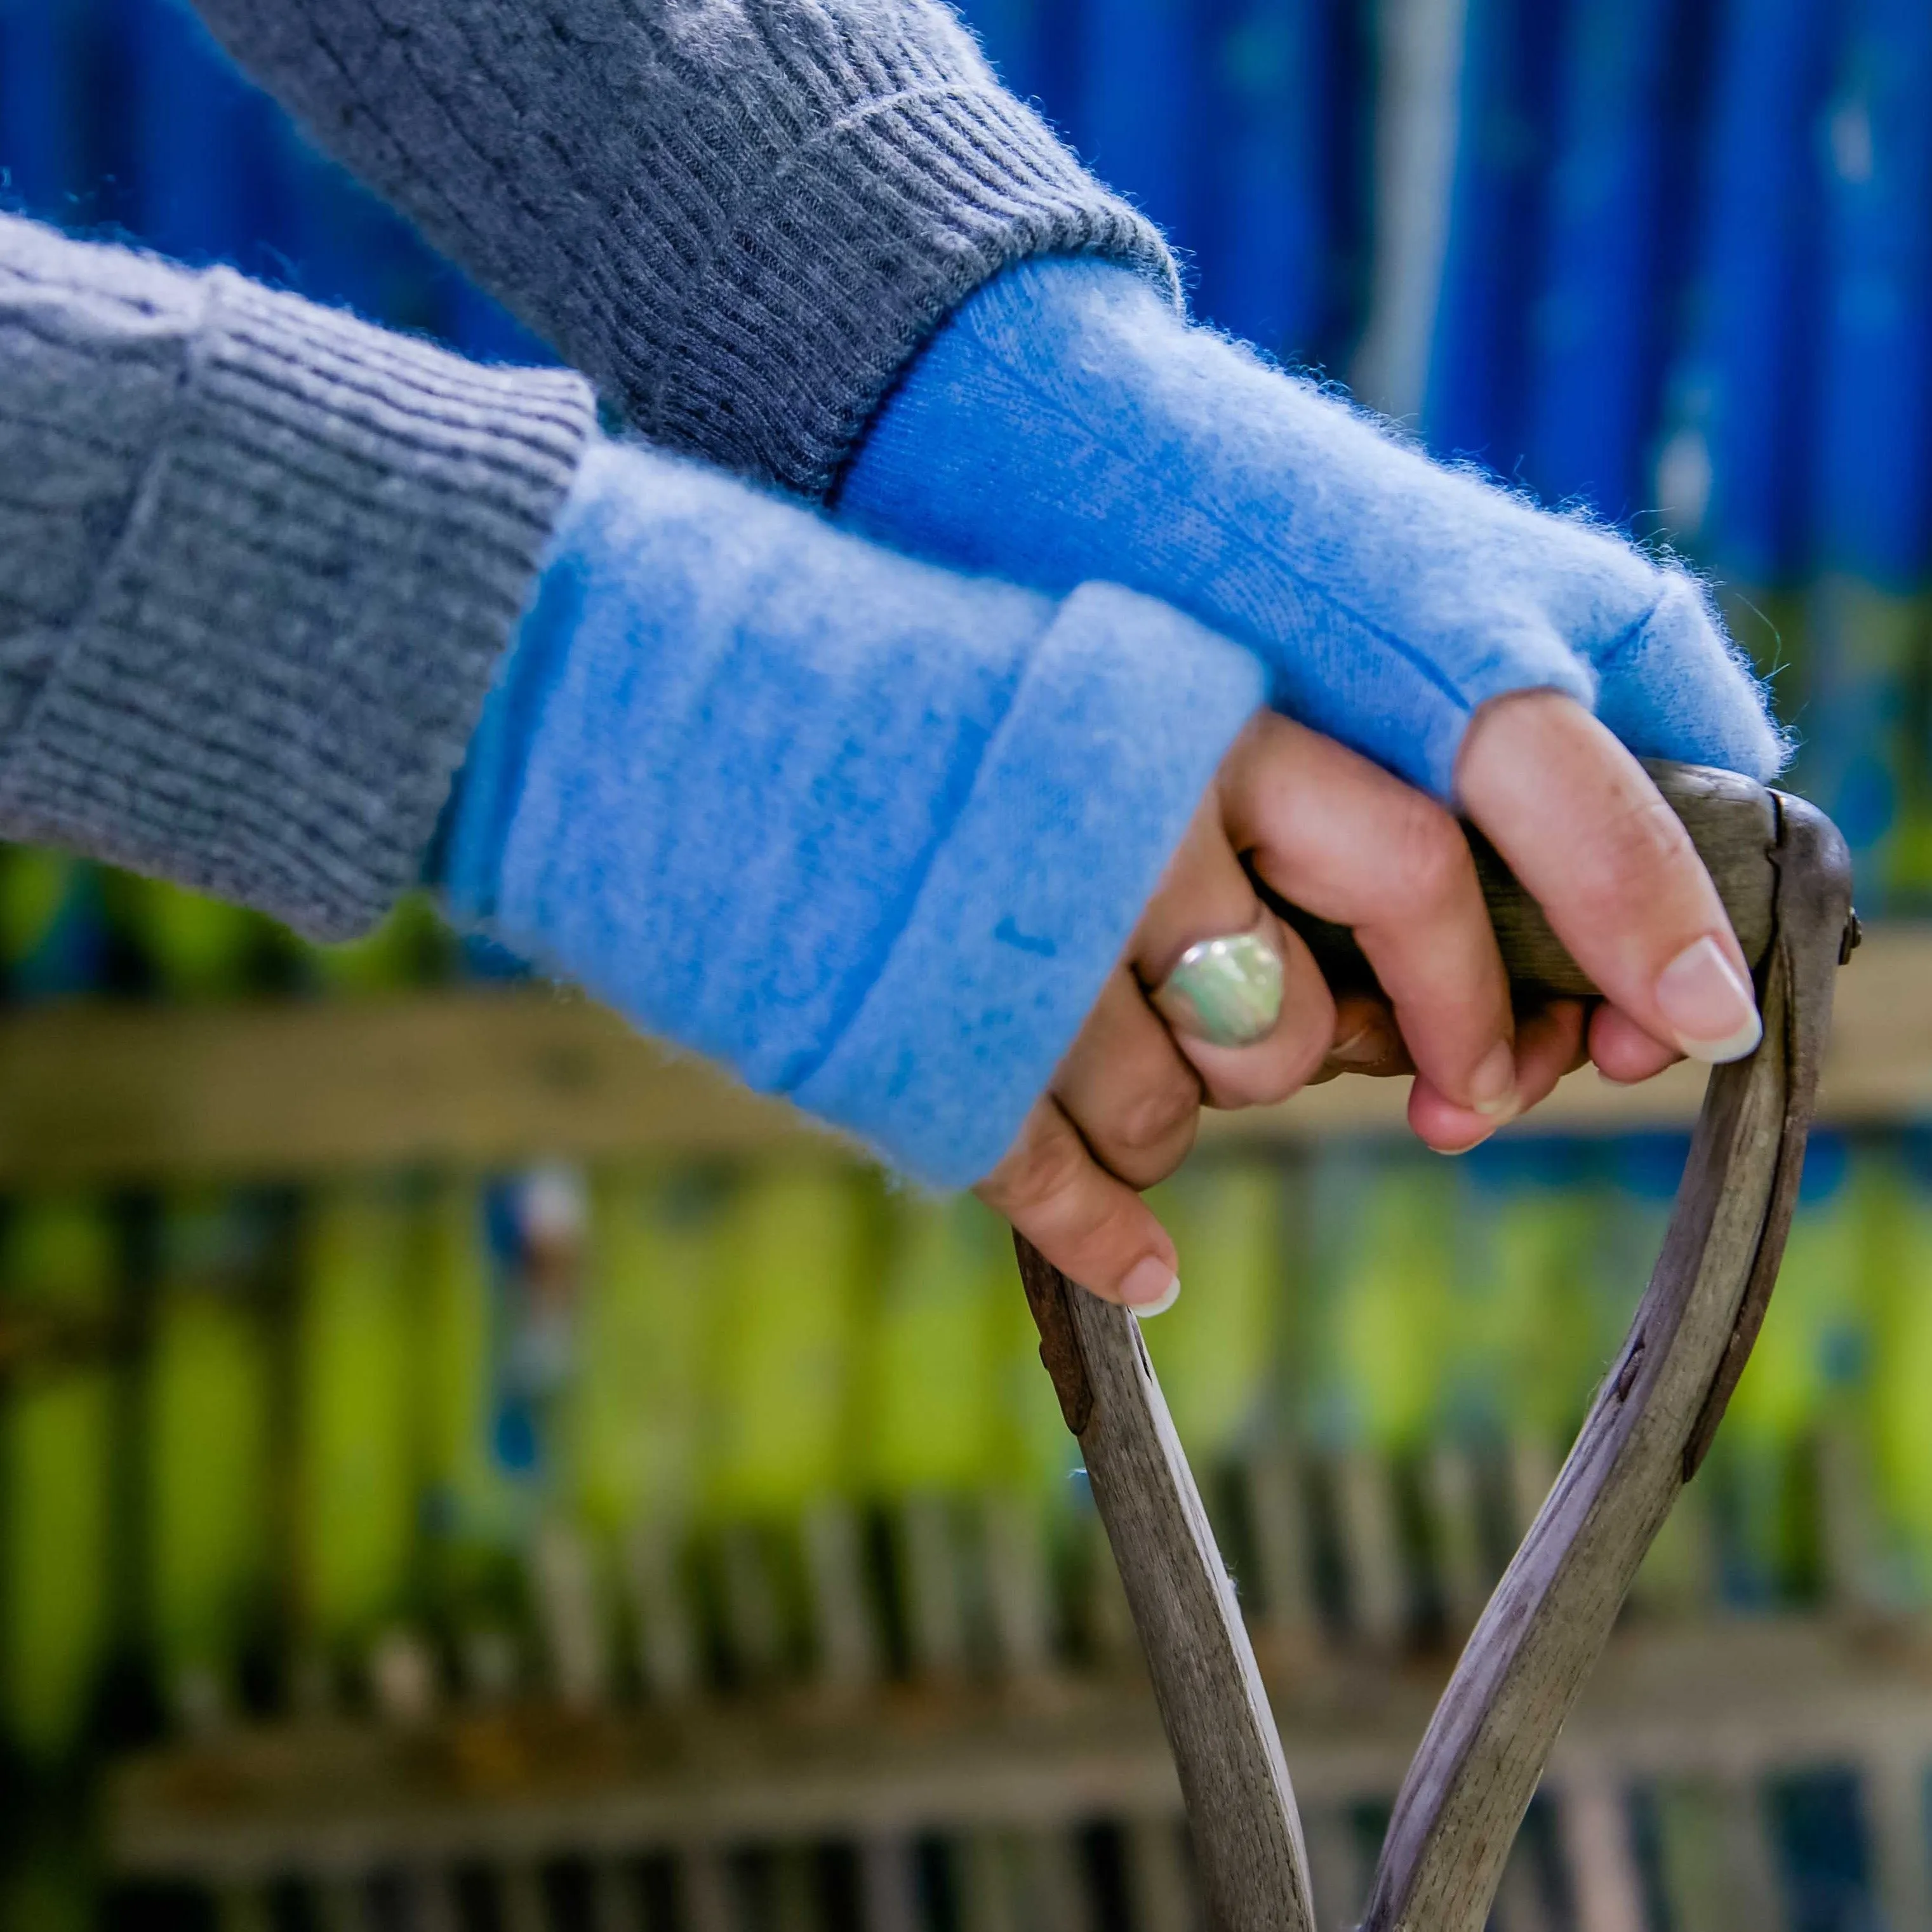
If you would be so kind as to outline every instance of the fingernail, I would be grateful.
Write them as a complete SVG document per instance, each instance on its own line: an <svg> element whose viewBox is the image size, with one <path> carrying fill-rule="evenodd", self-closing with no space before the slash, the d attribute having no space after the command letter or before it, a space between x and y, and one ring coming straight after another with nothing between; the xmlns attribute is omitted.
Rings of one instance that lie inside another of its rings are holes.
<svg viewBox="0 0 1932 1932"><path fill-rule="evenodd" d="M1180 1289L1179 1278L1166 1263L1150 1256L1136 1264L1123 1280L1120 1288L1121 1300L1142 1319L1148 1319L1166 1312L1178 1300Z"/></svg>
<svg viewBox="0 0 1932 1932"><path fill-rule="evenodd" d="M1500 1122L1514 1116L1520 1108L1513 1048L1508 1042L1498 1042L1490 1050L1471 1076L1468 1088L1470 1104L1473 1110L1486 1119Z"/></svg>
<svg viewBox="0 0 1932 1932"><path fill-rule="evenodd" d="M1390 1046L1385 1028L1373 1020L1365 1022L1343 1040L1332 1045L1327 1057L1329 1061L1344 1067L1376 1066L1390 1057Z"/></svg>
<svg viewBox="0 0 1932 1932"><path fill-rule="evenodd" d="M1168 1312L1178 1301L1180 1292L1180 1284L1178 1276L1170 1280L1166 1290L1153 1302L1132 1306L1132 1312L1138 1319L1144 1322Z"/></svg>
<svg viewBox="0 0 1932 1932"><path fill-rule="evenodd" d="M1751 991L1713 938L1707 935L1685 948L1660 974L1655 988L1658 1005L1672 1029L1677 1046L1689 1058L1706 1064L1720 1064L1742 1058L1757 1047L1763 1030Z"/></svg>

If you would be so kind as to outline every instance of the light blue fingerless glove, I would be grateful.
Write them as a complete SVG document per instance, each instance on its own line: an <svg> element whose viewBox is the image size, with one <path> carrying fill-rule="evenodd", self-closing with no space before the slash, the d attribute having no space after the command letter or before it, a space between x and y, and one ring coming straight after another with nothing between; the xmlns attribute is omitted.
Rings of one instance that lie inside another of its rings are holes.
<svg viewBox="0 0 1932 1932"><path fill-rule="evenodd" d="M999 1160L1091 1006L1226 749L1263 699L1264 680L1251 655L1153 600L1108 584L1074 588L1061 599L910 562L715 472L657 454L602 442L590 450L555 535L536 600L500 669L444 822L439 873L453 914L606 999L646 1030L730 1065L747 1080L856 1132L916 1177L945 1185L977 1180Z"/></svg>
<svg viewBox="0 0 1932 1932"><path fill-rule="evenodd" d="M1467 721L1485 700L1516 689L1548 686L1577 698L1639 753L1720 764L1768 778L1786 752L1751 674L1725 638L1698 583L1582 519L1545 513L1469 473L1435 464L1338 398L1181 320L1156 291L1130 269L1095 260L1057 257L1013 267L972 296L926 350L873 424L842 484L837 513L852 526L922 556L1059 593L1079 581L1106 578L1156 596L1253 649L1268 668L1275 704L1448 800Z"/></svg>

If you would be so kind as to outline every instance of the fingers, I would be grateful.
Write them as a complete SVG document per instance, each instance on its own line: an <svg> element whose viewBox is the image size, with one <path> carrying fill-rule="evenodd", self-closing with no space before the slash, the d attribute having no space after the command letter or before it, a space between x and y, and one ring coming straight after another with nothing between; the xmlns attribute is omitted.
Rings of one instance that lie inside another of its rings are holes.
<svg viewBox="0 0 1932 1932"><path fill-rule="evenodd" d="M1265 914L1220 822L1219 800L1210 796L1196 816L1131 939L1125 961L1111 976L1018 1143L980 1190L1069 1275L1109 1298L1143 1304L1167 1295L1175 1272L1172 1246L1133 1192L1171 1174L1192 1146L1202 1100L1228 1106L1272 1102L1296 1089L1321 1061L1335 1036L1332 1001L1318 970L1300 941ZM1282 965L1282 1016L1263 1039L1240 1048L1217 1047L1173 1031L1149 1002L1146 988L1162 982L1188 949L1202 940L1252 930L1263 920Z"/></svg>
<svg viewBox="0 0 1932 1932"><path fill-rule="evenodd" d="M1408 1118L1428 1144L1459 1152L1545 1096L1589 1049L1611 1078L1645 1078L1681 1051L1711 1060L1748 1052L1759 1031L1744 961L1688 835L1633 758L1580 706L1552 693L1530 693L1498 701L1478 714L1458 768L1466 803L1606 999L1601 1006L1564 1000L1517 1020L1466 838L1448 812L1345 748L1272 713L1256 718L1234 748L1094 1010L1012 1150L978 1190L1070 1276L1106 1298L1138 1306L1164 1302L1175 1285L1173 1245L1134 1192L1172 1172L1193 1144L1201 1102L1229 1106L1271 1102L1334 1071L1415 1072ZM1201 940L1254 931L1260 924L1276 950L1284 980L1280 1020L1261 1041L1220 1048L1167 1025L1147 997ZM1352 928L1387 998L1350 994L1336 1006L1304 945L1259 906L1242 856L1273 891L1314 914Z"/></svg>
<svg viewBox="0 0 1932 1932"><path fill-rule="evenodd" d="M1519 1019L1516 1042L1520 1091L1525 1112L1546 1099L1563 1076L1581 1064L1585 1058L1586 1005L1581 1000L1562 999ZM1418 1076L1411 1088L1408 1112L1412 1129L1432 1148L1444 1153L1466 1152L1495 1132L1496 1122L1447 1100L1424 1077Z"/></svg>
<svg viewBox="0 0 1932 1932"><path fill-rule="evenodd" d="M1172 1172L1192 1148L1203 1102L1223 1108L1270 1103L1298 1090L1320 1063L1334 1036L1333 1002L1318 968L1299 939L1264 912L1220 824L1217 805L1211 799L1195 819L1132 936L1124 965L1112 976L1053 1079L1052 1094L1101 1166L1136 1188L1148 1186ZM1220 1047L1172 1028L1150 1004L1147 988L1162 983L1188 949L1202 940L1252 930L1262 924L1283 967L1281 1016L1264 1038L1242 1047Z"/></svg>
<svg viewBox="0 0 1932 1932"><path fill-rule="evenodd" d="M1507 982L1466 838L1447 812L1354 753L1289 721L1271 715L1256 720L1223 766L1220 786L1228 829L1273 890L1318 916L1351 926L1390 1002L1409 1058L1437 1096L1494 1127L1521 1109L1513 1019Z"/></svg>
<svg viewBox="0 0 1932 1932"><path fill-rule="evenodd" d="M1552 926L1611 1005L1660 1048L1712 1064L1740 1058L1753 1049L1762 1034L1748 970L1720 899L1686 831L1634 758L1600 722L1566 697L1532 692L1492 701L1473 720L1458 760L1457 779L1464 806L1547 914ZM1606 1020L1592 1029L1615 1055L1630 1048L1628 1036Z"/></svg>
<svg viewBox="0 0 1932 1932"><path fill-rule="evenodd" d="M1176 1252L1172 1239L1132 1186L1102 1169L1057 1102L1048 1096L1035 1104L1011 1150L974 1192L1027 1237L1063 1274L1100 1297L1151 1314L1168 1305L1178 1292Z"/></svg>
<svg viewBox="0 0 1932 1932"><path fill-rule="evenodd" d="M1415 1070L1386 1001L1374 994L1352 992L1337 996L1333 1040L1321 1065L1310 1077L1309 1084L1319 1084L1348 1072L1378 1078L1412 1074Z"/></svg>
<svg viewBox="0 0 1932 1932"><path fill-rule="evenodd" d="M1137 1189L1150 1186L1177 1168L1194 1143L1203 1096L1201 1078L1180 1050L1172 1034L1149 1005L1133 973L1124 966L1114 972L1054 1076L1052 1094L1100 1164Z"/></svg>
<svg viewBox="0 0 1932 1932"><path fill-rule="evenodd" d="M1604 1078L1618 1084L1632 1084L1646 1081L1684 1057L1652 1039L1618 1008L1600 1004L1592 1015L1588 1030L1588 1054Z"/></svg>

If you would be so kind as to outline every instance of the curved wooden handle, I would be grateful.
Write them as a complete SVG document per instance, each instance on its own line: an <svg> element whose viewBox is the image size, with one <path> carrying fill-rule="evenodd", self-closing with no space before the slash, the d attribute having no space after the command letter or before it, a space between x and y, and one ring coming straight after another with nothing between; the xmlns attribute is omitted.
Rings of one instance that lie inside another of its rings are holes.
<svg viewBox="0 0 1932 1932"><path fill-rule="evenodd" d="M1760 979L1765 1040L1750 1060L1714 1070L1664 1250L1627 1339L1550 1496L1472 1634L1402 1786L1384 1844L1364 1932L1480 1932L1523 1810L1647 1548L1707 1448L1762 1322L1790 1222L1829 1016L1833 972L1854 938L1848 856L1835 829L1809 806L1724 773L1660 766L1652 773L1693 834ZM1305 1854L1287 1772L1240 1612L1133 1317L1082 1292L1016 1237L1022 1276L1068 1426L1077 1435L1142 1641L1186 1798L1210 1924L1220 1932L1313 1932ZM1504 868L1472 837L1511 979L1529 995L1594 991ZM1348 934L1291 914L1338 984L1368 973Z"/></svg>
<svg viewBox="0 0 1932 1932"><path fill-rule="evenodd" d="M1850 930L1850 865L1843 841L1827 820L1802 801L1774 796L1774 918L1761 976L1765 1040L1750 1060L1714 1070L1663 1250L1631 1328L1552 1490L1467 1643L1399 1795L1374 1883L1364 1932L1481 1932L1514 1835L1558 1734L1604 1643L1638 1566L1682 1486L1700 1463L1761 1324L1789 1230L1829 1018L1833 978Z"/></svg>

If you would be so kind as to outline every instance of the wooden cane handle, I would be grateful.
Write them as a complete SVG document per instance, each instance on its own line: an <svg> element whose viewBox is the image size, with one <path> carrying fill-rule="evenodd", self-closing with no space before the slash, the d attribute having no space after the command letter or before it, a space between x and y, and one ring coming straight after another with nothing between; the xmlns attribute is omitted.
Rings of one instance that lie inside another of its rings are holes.
<svg viewBox="0 0 1932 1932"><path fill-rule="evenodd" d="M1663 796L1683 821L1720 894L1746 956L1756 968L1764 959L1771 938L1774 875L1770 854L1778 836L1778 809L1773 793L1746 778L1714 769L1654 761L1646 766ZM1597 990L1552 932L1538 902L1526 892L1486 839L1472 827L1465 826L1508 976L1521 995L1590 994ZM1282 900L1256 877L1260 896L1309 945L1329 983L1340 992L1374 986L1372 972L1348 928L1316 919Z"/></svg>
<svg viewBox="0 0 1932 1932"><path fill-rule="evenodd" d="M1789 1229L1829 1018L1834 972L1855 939L1848 857L1834 827L1808 805L1725 774L1659 766L1652 773L1692 832L1760 980L1765 1039L1750 1059L1713 1070L1664 1247L1633 1323L1556 1485L1472 1635L1406 1779L1384 1844L1363 1932L1481 1932L1522 1814L1646 1550L1708 1447L1762 1321ZM1023 1280L1066 1422L1077 1436L1144 1652L1186 1802L1210 1924L1219 1932L1313 1932L1305 1854L1286 1768L1234 1598L1132 1316L1078 1289L1021 1238L1017 1244ZM1472 838L1512 980L1532 994L1593 991L1506 870ZM1309 923L1324 964L1342 977L1367 970L1346 933Z"/></svg>

